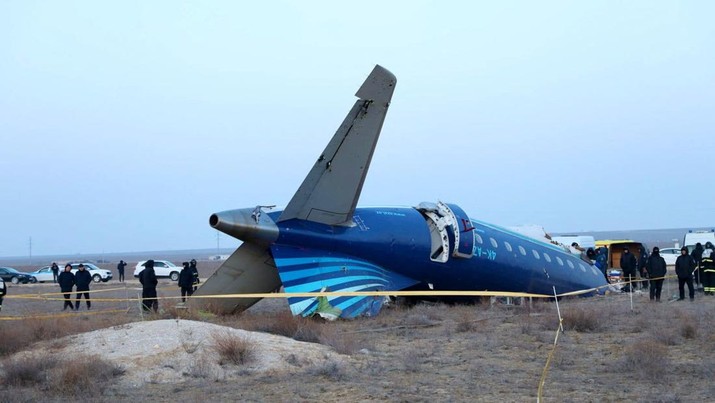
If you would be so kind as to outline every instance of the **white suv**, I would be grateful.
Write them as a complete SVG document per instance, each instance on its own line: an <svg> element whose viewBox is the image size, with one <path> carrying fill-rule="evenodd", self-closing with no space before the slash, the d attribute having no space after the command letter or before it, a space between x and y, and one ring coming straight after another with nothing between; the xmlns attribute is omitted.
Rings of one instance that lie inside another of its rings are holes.
<svg viewBox="0 0 715 403"><path fill-rule="evenodd" d="M180 271L182 270L182 267L175 266L172 262L163 260L154 260L154 268L156 277L167 277L174 281L178 281ZM134 277L138 278L141 272L144 268L143 264L147 261L140 261L135 267L134 273Z"/></svg>
<svg viewBox="0 0 715 403"><path fill-rule="evenodd" d="M86 269L92 276L92 280L96 283L101 282L99 281L105 282L109 281L113 276L111 271L102 269L98 267L91 263L82 263ZM80 263L70 263L72 267L71 271L73 274L77 272ZM63 272L65 265L59 265L59 273Z"/></svg>

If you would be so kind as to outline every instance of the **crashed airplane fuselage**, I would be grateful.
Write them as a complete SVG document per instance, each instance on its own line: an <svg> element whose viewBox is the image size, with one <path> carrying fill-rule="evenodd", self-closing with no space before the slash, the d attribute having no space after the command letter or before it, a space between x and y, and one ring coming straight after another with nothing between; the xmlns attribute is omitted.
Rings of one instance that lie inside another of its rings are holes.
<svg viewBox="0 0 715 403"><path fill-rule="evenodd" d="M358 291L396 291L404 289L521 292L539 294L566 293L605 285L605 277L595 267L559 246L527 237L500 227L472 219L457 205L443 202L421 203L415 207L387 207L355 208L360 194L396 83L394 75L377 65L355 96L359 98L285 209L264 206L226 211L211 215L209 225L244 242L194 294L200 296L273 292L283 286L286 293ZM330 296L327 300L309 296L287 298L294 315L311 315L322 305L330 306L333 314L346 318L377 314L384 300L381 296ZM260 298L230 298L193 298L190 303L196 307L208 306L227 312L245 310Z"/></svg>

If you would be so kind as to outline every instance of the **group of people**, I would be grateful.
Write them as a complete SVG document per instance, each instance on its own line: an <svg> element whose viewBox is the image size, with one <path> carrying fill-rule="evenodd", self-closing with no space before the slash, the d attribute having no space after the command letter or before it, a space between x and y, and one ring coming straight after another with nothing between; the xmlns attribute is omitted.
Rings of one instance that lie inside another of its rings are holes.
<svg viewBox="0 0 715 403"><path fill-rule="evenodd" d="M680 256L676 259L675 270L678 280L679 300L685 300L685 288L687 284L689 300L695 300L695 285L702 283L704 295L715 295L715 246L708 241L704 247L701 243L696 244L691 255L687 247L682 247ZM631 292L637 288L636 271L640 272L641 279L650 279L650 300L660 301L662 286L667 271L665 259L660 255L659 247L654 247L650 256L640 247L638 259L625 248L621 256L620 263L626 285L623 289L626 292ZM641 285L642 289L649 289L648 281L642 280Z"/></svg>
<svg viewBox="0 0 715 403"><path fill-rule="evenodd" d="M81 297L84 296L87 309L91 310L90 285L92 277L83 264L79 264L76 273L72 273L72 265L68 263L64 268L64 271L58 274L59 268L56 263L52 263L52 268L55 283L59 283L60 289L64 297L64 303L63 310L79 310ZM158 312L158 302L156 289L158 282L154 268L154 260L150 259L143 264L144 268L139 275L139 280L142 286L142 310L147 311L151 310ZM178 284L181 289L182 302L195 291L200 283L196 260L192 258L191 262L183 262L183 267L180 273ZM119 281L124 282L124 269L127 264L121 259L117 267L119 274ZM2 299L6 293L4 282L0 281L0 310L2 306ZM74 304L71 299L71 294L75 288L77 293Z"/></svg>
<svg viewBox="0 0 715 403"><path fill-rule="evenodd" d="M92 281L92 277L83 264L78 264L78 269L76 273L72 273L72 264L65 264L64 271L56 278L64 297L64 303L63 310L69 309L79 310L81 297L84 296L87 309L91 310L90 288L90 284ZM75 303L73 304L71 300L71 294L75 285L77 290Z"/></svg>
<svg viewBox="0 0 715 403"><path fill-rule="evenodd" d="M153 310L154 312L158 312L158 299L156 289L158 282L154 268L155 261L151 259L143 264L144 268L139 274L139 280L142 285L142 309L145 311ZM189 262L183 262L181 271L179 275L178 285L181 289L182 302L185 302L187 296L191 296L200 283L196 260L194 258Z"/></svg>

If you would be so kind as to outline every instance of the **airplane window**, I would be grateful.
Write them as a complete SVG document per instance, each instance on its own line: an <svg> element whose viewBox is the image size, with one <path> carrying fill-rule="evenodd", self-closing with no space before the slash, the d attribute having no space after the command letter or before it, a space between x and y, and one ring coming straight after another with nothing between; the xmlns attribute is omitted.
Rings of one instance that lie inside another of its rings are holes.
<svg viewBox="0 0 715 403"><path fill-rule="evenodd" d="M545 253L543 253L544 259L548 262L550 263L551 261L551 259L549 255Z"/></svg>
<svg viewBox="0 0 715 403"><path fill-rule="evenodd" d="M532 250L532 252L533 254L536 259L540 259L540 255L539 254L536 250Z"/></svg>
<svg viewBox="0 0 715 403"><path fill-rule="evenodd" d="M571 269L574 269L575 267L573 263L569 260L568 259L567 263Z"/></svg>
<svg viewBox="0 0 715 403"><path fill-rule="evenodd" d="M564 265L563 260L559 257L557 256L556 258L558 263L560 263L558 264L562 266Z"/></svg>
<svg viewBox="0 0 715 403"><path fill-rule="evenodd" d="M504 243L505 247L507 250L507 251L511 252L513 251L512 247L509 243L505 241Z"/></svg>
<svg viewBox="0 0 715 403"><path fill-rule="evenodd" d="M526 251L522 246L518 246L518 248L521 254L525 256L526 256Z"/></svg>
<svg viewBox="0 0 715 403"><path fill-rule="evenodd" d="M490 242L493 247L496 248L498 247L498 243L497 242L494 238L490 238Z"/></svg>
<svg viewBox="0 0 715 403"><path fill-rule="evenodd" d="M475 232L474 234L475 236L476 241L480 244L483 244L483 241L480 235Z"/></svg>
<svg viewBox="0 0 715 403"><path fill-rule="evenodd" d="M586 268L584 264L579 264L580 268L584 273L587 272Z"/></svg>

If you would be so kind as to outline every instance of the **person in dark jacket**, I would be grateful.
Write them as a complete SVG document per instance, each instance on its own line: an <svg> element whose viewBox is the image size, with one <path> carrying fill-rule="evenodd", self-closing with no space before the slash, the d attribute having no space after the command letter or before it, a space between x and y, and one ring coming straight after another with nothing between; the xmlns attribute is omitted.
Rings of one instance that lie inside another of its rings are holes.
<svg viewBox="0 0 715 403"><path fill-rule="evenodd" d="M88 272L83 264L79 264L78 270L75 274L75 281L77 294L76 295L75 310L79 309L81 297L83 293L85 298L87 309L90 310L91 308L90 293L90 284L92 280L92 275Z"/></svg>
<svg viewBox="0 0 715 403"><path fill-rule="evenodd" d="M120 282L124 282L125 276L125 266L128 264L122 260L121 259L117 266L118 275L118 279Z"/></svg>
<svg viewBox="0 0 715 403"><path fill-rule="evenodd" d="M689 254L687 247L681 247L681 255L676 259L675 268L678 279L679 287L679 300L684 300L684 284L688 285L690 301L694 300L693 278L692 273L695 268L695 262Z"/></svg>
<svg viewBox="0 0 715 403"><path fill-rule="evenodd" d="M140 272L139 277L140 282L142 285L142 309L145 311L152 309L156 312L158 311L158 304L156 287L158 283L154 268L154 260L151 259L146 261L143 265L145 268Z"/></svg>
<svg viewBox="0 0 715 403"><path fill-rule="evenodd" d="M53 279L54 283L58 283L59 268L58 266L54 261L51 266L51 270L53 274Z"/></svg>
<svg viewBox="0 0 715 403"><path fill-rule="evenodd" d="M703 256L704 249L702 244L698 242L695 246L694 251L690 254L695 262L698 269L695 273L694 282L697 287L702 281L703 275L703 271L701 263Z"/></svg>
<svg viewBox="0 0 715 403"><path fill-rule="evenodd" d="M193 258L190 262L190 267L193 277L193 291L195 292L197 289L200 282L198 269L197 268L197 261Z"/></svg>
<svg viewBox="0 0 715 403"><path fill-rule="evenodd" d="M607 249L604 247L599 247L596 252L595 265L603 274L605 277L607 282L610 283L607 273Z"/></svg>
<svg viewBox="0 0 715 403"><path fill-rule="evenodd" d="M0 276L0 311L2 308L2 304L4 296L6 295L7 289L3 279Z"/></svg>
<svg viewBox="0 0 715 403"><path fill-rule="evenodd" d="M624 278L626 285L623 289L624 292L633 292L634 288L634 282L636 273L637 261L634 255L630 253L628 248L624 248L620 260L620 265L623 272Z"/></svg>
<svg viewBox="0 0 715 403"><path fill-rule="evenodd" d="M70 264L66 264L63 272L59 274L58 278L58 282L62 293L65 299L64 304L63 310L66 310L68 307L73 310L73 305L71 301L71 293L75 284L75 275L71 271L72 267Z"/></svg>
<svg viewBox="0 0 715 403"><path fill-rule="evenodd" d="M637 265L639 274L641 279L640 286L641 290L648 290L649 286L647 278L648 278L648 272L646 268L648 257L647 251L645 247L638 247L638 258Z"/></svg>
<svg viewBox="0 0 715 403"><path fill-rule="evenodd" d="M181 289L182 302L185 302L187 296L191 296L193 293L193 272L189 266L189 262L182 262L183 268L179 275L178 285Z"/></svg>
<svg viewBox="0 0 715 403"><path fill-rule="evenodd" d="M658 247L654 247L651 256L648 258L644 268L645 272L650 279L650 300L658 302L660 301L662 287L667 270L666 262L662 256L660 256Z"/></svg>

